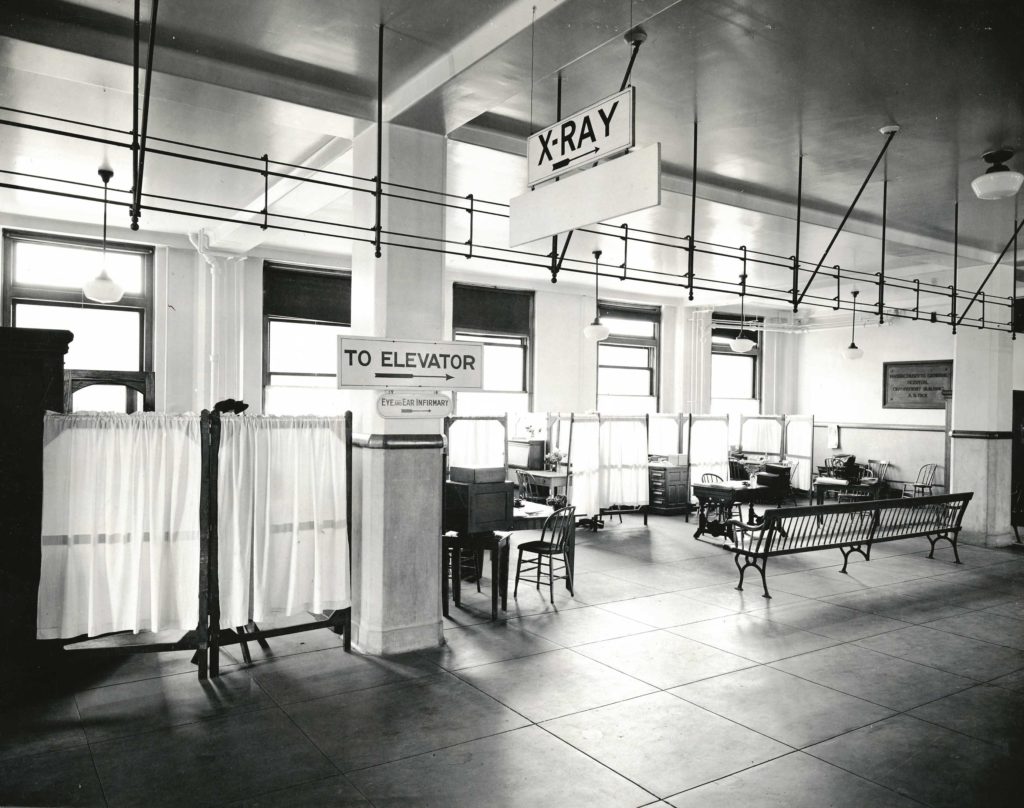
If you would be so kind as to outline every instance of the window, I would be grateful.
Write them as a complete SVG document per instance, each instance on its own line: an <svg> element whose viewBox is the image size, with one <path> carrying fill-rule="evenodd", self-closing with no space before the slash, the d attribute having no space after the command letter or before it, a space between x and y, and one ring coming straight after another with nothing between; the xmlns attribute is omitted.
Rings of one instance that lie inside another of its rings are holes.
<svg viewBox="0 0 1024 808"><path fill-rule="evenodd" d="M740 334L740 318L734 315L714 313L713 317L711 357L711 414L728 414L730 418L730 444L736 446L740 442L740 415L757 415L760 411L760 333L758 325L762 318L747 318L745 322L754 326L743 328L743 336L755 342L755 346L748 352L739 353L732 350L731 341Z"/></svg>
<svg viewBox="0 0 1024 808"><path fill-rule="evenodd" d="M295 391L288 388L337 388L337 336L350 333L351 315L351 275L345 272L265 262L263 276L264 352L263 359L265 411L280 414L300 414L292 411L296 405L302 413L309 413L316 395L308 391Z"/></svg>
<svg viewBox="0 0 1024 808"><path fill-rule="evenodd" d="M65 358L65 369L91 371L98 383L76 392L71 403L74 410L131 411L141 408L139 396L118 382L117 373L150 371L152 367L152 282L153 248L107 241L105 256L107 273L125 289L123 298L115 304L101 304L86 300L81 287L99 273L104 263L103 241L17 231L4 231L3 323L8 326L67 330L75 334Z"/></svg>
<svg viewBox="0 0 1024 808"><path fill-rule="evenodd" d="M453 288L453 340L473 342L483 345L483 390L479 392L464 391L456 393L456 411L462 415L501 414L508 412L525 412L530 409L531 369L531 347L533 324L533 293L456 283Z"/></svg>
<svg viewBox="0 0 1024 808"><path fill-rule="evenodd" d="M599 412L631 414L658 412L658 361L661 314L658 307L635 306L600 302L599 307L600 320L610 329L610 336L597 345L597 408Z"/></svg>

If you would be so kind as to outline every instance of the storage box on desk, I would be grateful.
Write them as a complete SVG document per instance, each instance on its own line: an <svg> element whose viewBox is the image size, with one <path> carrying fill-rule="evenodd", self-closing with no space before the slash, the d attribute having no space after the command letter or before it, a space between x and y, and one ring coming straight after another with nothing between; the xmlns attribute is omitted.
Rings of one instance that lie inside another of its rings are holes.
<svg viewBox="0 0 1024 808"><path fill-rule="evenodd" d="M449 479L454 482L471 483L490 483L505 482L505 469L502 467L486 467L482 468L470 467L451 467L449 470Z"/></svg>
<svg viewBox="0 0 1024 808"><path fill-rule="evenodd" d="M443 530L471 534L480 532L510 530L512 526L515 484L506 482L470 483L447 481L444 487L442 525Z"/></svg>

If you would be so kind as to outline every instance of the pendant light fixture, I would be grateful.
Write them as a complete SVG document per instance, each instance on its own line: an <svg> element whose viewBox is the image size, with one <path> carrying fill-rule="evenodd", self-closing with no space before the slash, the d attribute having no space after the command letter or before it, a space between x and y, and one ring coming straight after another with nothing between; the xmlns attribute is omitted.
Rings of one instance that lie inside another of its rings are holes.
<svg viewBox="0 0 1024 808"><path fill-rule="evenodd" d="M598 261L602 253L601 250L593 250L595 265L595 317L593 321L584 327L583 332L585 338L598 342L602 341L608 337L611 329L600 321L599 310L599 295L598 291L599 269Z"/></svg>
<svg viewBox="0 0 1024 808"><path fill-rule="evenodd" d="M1014 150L1007 148L1002 148L984 153L982 157L990 166L985 173L972 180L971 186L976 196L983 200L995 200L1016 196L1024 182L1024 176L1019 172L1009 169L1004 163L1013 156Z"/></svg>
<svg viewBox="0 0 1024 808"><path fill-rule="evenodd" d="M93 301L106 304L115 303L121 299L124 293L124 289L109 276L106 265L107 235L107 200L108 184L113 175L113 171L107 168L100 168L98 173L104 184L103 222L101 270L97 276L83 285L83 292L86 298Z"/></svg>
<svg viewBox="0 0 1024 808"><path fill-rule="evenodd" d="M741 248L743 252L743 270L740 277L741 287L741 319L739 332L736 337L731 340L730 347L733 352L742 353L748 352L756 346L756 342L743 336L744 331L745 309L745 295L747 274L746 273L746 246Z"/></svg>
<svg viewBox="0 0 1024 808"><path fill-rule="evenodd" d="M860 359L863 355L863 350L857 346L854 339L855 331L856 301L859 294L859 290L854 290L851 292L853 299L853 312L851 322L851 342L849 346L843 350L844 357L849 360L855 360Z"/></svg>

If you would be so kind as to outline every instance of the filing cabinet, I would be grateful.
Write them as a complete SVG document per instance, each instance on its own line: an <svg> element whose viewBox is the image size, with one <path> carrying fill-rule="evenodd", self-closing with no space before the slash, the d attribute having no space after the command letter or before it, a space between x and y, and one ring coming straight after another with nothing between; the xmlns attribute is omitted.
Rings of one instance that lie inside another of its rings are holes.
<svg viewBox="0 0 1024 808"><path fill-rule="evenodd" d="M684 465L660 464L651 464L649 468L649 513L668 515L688 514L692 509L689 500L688 492L689 486L688 467Z"/></svg>

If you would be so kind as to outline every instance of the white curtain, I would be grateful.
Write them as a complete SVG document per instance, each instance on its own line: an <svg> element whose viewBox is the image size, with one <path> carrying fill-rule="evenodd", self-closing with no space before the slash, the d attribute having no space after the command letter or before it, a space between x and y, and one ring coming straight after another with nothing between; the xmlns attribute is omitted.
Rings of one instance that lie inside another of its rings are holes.
<svg viewBox="0 0 1024 808"><path fill-rule="evenodd" d="M787 459L793 466L791 483L793 487L808 491L811 486L811 461L813 442L813 417L807 416L792 416L786 423Z"/></svg>
<svg viewBox="0 0 1024 808"><path fill-rule="evenodd" d="M321 612L347 607L350 603L346 503L345 422L343 417L223 416L218 480L220 577L222 626L237 626L302 612Z"/></svg>
<svg viewBox="0 0 1024 808"><path fill-rule="evenodd" d="M505 466L506 432L504 425L496 419L464 420L460 419L452 422L449 428L449 467L500 468Z"/></svg>
<svg viewBox="0 0 1024 808"><path fill-rule="evenodd" d="M598 515L601 506L599 473L600 463L599 440L599 423L597 415L575 415L571 427L571 446L569 457L572 472L571 495L571 504L576 505L576 515ZM569 433L564 424L562 432Z"/></svg>
<svg viewBox="0 0 1024 808"><path fill-rule="evenodd" d="M782 445L782 424L777 416L767 417L743 418L741 426L740 439L740 449L745 452L777 455L781 455Z"/></svg>
<svg viewBox="0 0 1024 808"><path fill-rule="evenodd" d="M42 551L36 634L42 640L129 630L195 629L198 619L200 445L200 416L147 413L125 414L84 412L65 415L49 413L44 417Z"/></svg>
<svg viewBox="0 0 1024 808"><path fill-rule="evenodd" d="M604 506L618 505L627 506L646 505L649 501L648 458L648 440L646 419L642 417L630 418L617 417L600 420L599 435L599 491L600 503Z"/></svg>
<svg viewBox="0 0 1024 808"><path fill-rule="evenodd" d="M681 416L677 414L651 414L649 422L649 430L648 447L650 454L665 455L673 455L681 453L680 435L681 421Z"/></svg>
<svg viewBox="0 0 1024 808"><path fill-rule="evenodd" d="M699 483L703 474L712 473L728 480L728 420L724 418L693 416L690 439L690 473L691 483Z"/></svg>

